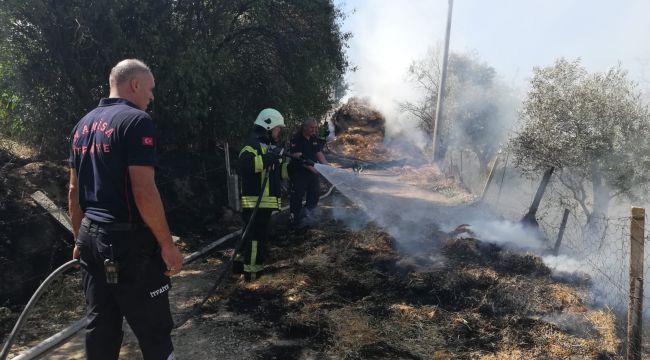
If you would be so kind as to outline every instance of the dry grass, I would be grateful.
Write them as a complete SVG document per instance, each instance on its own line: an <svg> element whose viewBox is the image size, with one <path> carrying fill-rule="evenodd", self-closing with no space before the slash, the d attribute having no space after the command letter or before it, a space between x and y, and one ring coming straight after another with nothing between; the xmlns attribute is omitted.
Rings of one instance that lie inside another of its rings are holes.
<svg viewBox="0 0 650 360"><path fill-rule="evenodd" d="M608 309L602 309L600 310L590 311L585 314L585 316L591 323L598 332L601 338L603 350L608 351L615 354L621 343L620 339L616 336L616 328L615 324L616 320L614 314Z"/></svg>
<svg viewBox="0 0 650 360"><path fill-rule="evenodd" d="M400 159L399 155L388 149L383 146L383 134L379 133L365 134L361 133L354 128L352 128L353 133L344 133L337 136L336 139L328 143L328 147L334 152L365 161L379 162L383 162Z"/></svg>
<svg viewBox="0 0 650 360"><path fill-rule="evenodd" d="M328 317L333 335L333 343L332 347L337 353L346 357L353 353L357 353L362 348L378 341L379 337L370 321L370 318L364 314L362 308L346 307L329 312Z"/></svg>
<svg viewBox="0 0 650 360"><path fill-rule="evenodd" d="M38 151L31 147L6 138L0 138L0 150L3 150L14 156L24 160L36 157L38 155Z"/></svg>
<svg viewBox="0 0 650 360"><path fill-rule="evenodd" d="M408 183L417 184L432 183L437 182L441 180L445 180L446 178L445 174L440 171L437 166L433 165L429 165L427 166L417 167L409 166L405 166L400 169L400 179Z"/></svg>
<svg viewBox="0 0 650 360"><path fill-rule="evenodd" d="M10 352L10 356L15 356L28 349L38 344L39 342L52 335L84 316L85 302L81 289L81 277L79 272L75 272L64 276L53 282L29 315ZM20 313L14 313L2 320L4 325L5 319L12 327ZM3 344L5 339L2 339Z"/></svg>
<svg viewBox="0 0 650 360"><path fill-rule="evenodd" d="M487 359L575 358L579 359L614 358L619 345L612 313L587 308L571 285L554 283L539 260L531 255L520 255L480 243L473 239L451 239L441 243L447 259L442 266L427 261L427 255L420 258L404 258L394 250L392 238L373 225L360 232L348 231L336 222L328 222L304 233L289 234L290 249L279 246L272 248L273 270L254 284L239 284L257 298L254 309L265 316L275 316L288 337L308 338L310 348L328 358L346 359ZM432 246L425 251L435 251Z"/></svg>
<svg viewBox="0 0 650 360"><path fill-rule="evenodd" d="M451 239L441 243L447 258L443 266L425 261L429 257L404 258L393 249L393 238L372 225L359 232L351 232L336 222L331 221L301 233L282 233L287 238L271 247L269 271L256 282L233 282L206 305L206 316L226 306L231 312L253 317L256 324L275 328L280 339L300 340L308 350L324 358L339 359L593 359L616 359L620 342L616 335L613 315L610 311L589 309L571 285L554 282L531 255L519 255L469 239ZM80 300L69 299L58 308L74 307L66 304ZM46 304L65 293L45 300ZM278 359L292 356L275 355ZM425 251L436 251L432 246Z"/></svg>
<svg viewBox="0 0 650 360"><path fill-rule="evenodd" d="M575 293L575 289L570 288L567 284L550 284L549 287L550 293L553 297L553 302L561 304L561 308L570 308L576 312L584 312L588 311L581 298Z"/></svg>

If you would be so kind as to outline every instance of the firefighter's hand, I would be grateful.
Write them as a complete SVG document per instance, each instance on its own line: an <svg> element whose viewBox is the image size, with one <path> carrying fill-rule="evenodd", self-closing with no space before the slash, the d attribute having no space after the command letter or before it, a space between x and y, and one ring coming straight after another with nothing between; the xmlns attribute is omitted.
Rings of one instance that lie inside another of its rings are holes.
<svg viewBox="0 0 650 360"><path fill-rule="evenodd" d="M75 245L74 249L73 250L72 258L78 260L79 260L81 256L81 252L78 246ZM75 265L75 268L79 269L79 265Z"/></svg>
<svg viewBox="0 0 650 360"><path fill-rule="evenodd" d="M284 148L277 146L273 147L272 146L269 150L269 152L276 154L276 155L281 157L282 156L284 152Z"/></svg>
<svg viewBox="0 0 650 360"><path fill-rule="evenodd" d="M172 243L169 245L161 248L161 255L164 262L166 264L167 270L164 274L170 277L177 274L181 271L183 263L183 258L180 252L176 246Z"/></svg>
<svg viewBox="0 0 650 360"><path fill-rule="evenodd" d="M280 155L274 152L269 152L267 153L262 155L263 165L266 169L267 168L275 164L279 163Z"/></svg>
<svg viewBox="0 0 650 360"><path fill-rule="evenodd" d="M309 170L313 173L317 175L319 175L319 173L314 166L308 166L307 169Z"/></svg>
<svg viewBox="0 0 650 360"><path fill-rule="evenodd" d="M302 157L301 159L303 163L305 166L313 168L315 164L316 163L312 160Z"/></svg>

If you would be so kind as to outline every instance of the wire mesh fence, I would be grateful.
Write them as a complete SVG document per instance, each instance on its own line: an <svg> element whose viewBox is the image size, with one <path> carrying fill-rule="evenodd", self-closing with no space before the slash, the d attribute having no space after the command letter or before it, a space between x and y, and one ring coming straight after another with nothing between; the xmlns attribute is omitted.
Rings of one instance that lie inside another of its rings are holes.
<svg viewBox="0 0 650 360"><path fill-rule="evenodd" d="M573 194L552 176L536 215L537 222L546 242L541 247L541 254L547 264L558 274L581 273L590 280L592 291L588 300L591 304L609 307L618 313L623 321L628 308L630 285L630 255L631 223L630 208L635 204L612 200L606 216L590 215L574 200ZM520 221L530 208L542 176L530 179L515 169L502 166L496 172L495 179L485 195L484 203L508 221ZM568 219L557 256L553 252L560 228L565 209L570 210ZM650 317L650 293L646 291L643 297L643 318L647 321ZM650 252L646 249L644 255L644 273L650 273ZM480 181L474 180L473 191L480 189ZM648 232L644 236L644 244L648 243ZM650 338L650 331L646 331L646 339ZM465 163L470 164L466 155ZM594 204L586 202L589 207Z"/></svg>

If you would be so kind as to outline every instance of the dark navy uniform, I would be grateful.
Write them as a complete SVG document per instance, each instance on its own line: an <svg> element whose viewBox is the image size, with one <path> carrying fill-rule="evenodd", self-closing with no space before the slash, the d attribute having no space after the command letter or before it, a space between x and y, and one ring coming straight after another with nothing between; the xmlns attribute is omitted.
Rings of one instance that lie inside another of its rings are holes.
<svg viewBox="0 0 650 360"><path fill-rule="evenodd" d="M173 348L170 335L173 323L169 307L168 293L171 286L169 278L164 275L166 267L161 257L159 247L154 236L141 219L133 196L128 170L129 165L156 166L153 122L149 115L127 100L115 98L101 99L99 106L81 119L73 130L69 164L77 172L79 195L79 203L84 215L77 239L77 245L81 252L81 259L89 265L83 272L83 286L87 302L86 355L89 360L118 359L122 338L122 320L124 316L137 337L145 360L173 358ZM108 284L104 264L106 260L116 263L118 279L116 284Z"/></svg>
<svg viewBox="0 0 650 360"><path fill-rule="evenodd" d="M258 199L261 194L261 201L253 223L245 240L241 254L236 260L235 268L242 265L244 274L247 280L255 280L263 272L269 228L268 227L271 215L274 210L279 210L281 206L281 181L287 178L287 170L286 165L281 158L274 159L268 152L271 140L266 129L256 125L252 133L239 153L239 167L242 178L241 198L243 219L245 224L249 223ZM263 189L264 176L269 177Z"/></svg>
<svg viewBox="0 0 650 360"><path fill-rule="evenodd" d="M312 210L318 205L320 187L319 182L319 176L303 166L301 162L294 162L289 164L288 170L291 183L290 208L291 213L294 219L299 219L304 215L302 211L302 201L306 193L306 200L305 209ZM302 157L317 163L316 153L322 151L322 143L315 135L308 139L303 136L300 131L291 138L291 146L289 151L291 154L302 153Z"/></svg>

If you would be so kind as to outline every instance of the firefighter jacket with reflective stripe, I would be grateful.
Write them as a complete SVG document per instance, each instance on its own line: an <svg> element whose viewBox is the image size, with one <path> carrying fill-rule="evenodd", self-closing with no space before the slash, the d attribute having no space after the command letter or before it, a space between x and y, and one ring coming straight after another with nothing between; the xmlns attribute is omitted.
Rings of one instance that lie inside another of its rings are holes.
<svg viewBox="0 0 650 360"><path fill-rule="evenodd" d="M259 208L280 209L281 205L281 181L287 178L286 162L280 159L278 163L272 165L265 171L263 159L263 155L267 152L270 142L266 130L257 126L239 153L239 165L241 176L242 185L241 190L241 198L242 208L254 208L260 194L263 193ZM263 178L264 173L269 177L264 188L262 190Z"/></svg>

